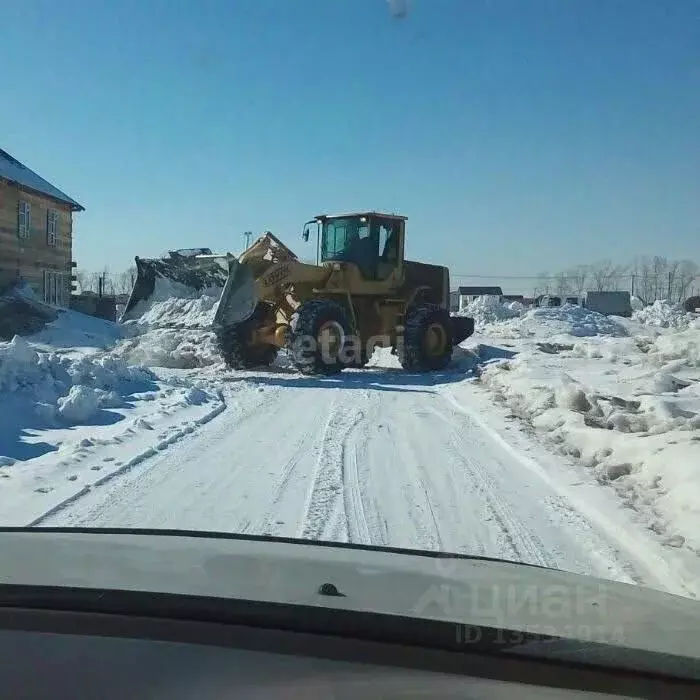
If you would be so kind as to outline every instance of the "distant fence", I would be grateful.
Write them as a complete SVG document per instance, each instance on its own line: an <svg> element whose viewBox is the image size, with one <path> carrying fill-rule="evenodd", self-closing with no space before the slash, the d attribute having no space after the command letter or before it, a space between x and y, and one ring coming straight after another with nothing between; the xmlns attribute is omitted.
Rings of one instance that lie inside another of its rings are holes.
<svg viewBox="0 0 700 700"><path fill-rule="evenodd" d="M100 296L93 293L85 293L71 295L70 308L81 313L111 321L117 321L116 297L112 295L106 295Z"/></svg>

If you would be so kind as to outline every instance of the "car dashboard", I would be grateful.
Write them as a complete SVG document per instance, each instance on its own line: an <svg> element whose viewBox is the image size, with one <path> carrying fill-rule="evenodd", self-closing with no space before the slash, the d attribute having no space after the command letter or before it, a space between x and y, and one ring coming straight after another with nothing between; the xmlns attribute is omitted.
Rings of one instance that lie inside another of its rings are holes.
<svg viewBox="0 0 700 700"><path fill-rule="evenodd" d="M269 700L324 699L462 698L472 700L555 700L592 700L596 698L649 698L672 694L674 698L695 697L692 685L613 672L569 667L530 660L458 654L410 646L204 622L79 613L62 610L25 610L6 607L0 611L0 654L4 697L28 699L97 698L101 700L175 700L238 697Z"/></svg>

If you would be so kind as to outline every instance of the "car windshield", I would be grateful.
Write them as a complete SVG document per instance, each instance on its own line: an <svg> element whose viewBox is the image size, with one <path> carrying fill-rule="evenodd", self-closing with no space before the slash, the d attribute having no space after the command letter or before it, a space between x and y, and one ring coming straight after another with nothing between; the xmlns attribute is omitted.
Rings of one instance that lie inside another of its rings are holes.
<svg viewBox="0 0 700 700"><path fill-rule="evenodd" d="M512 564L696 601L700 593L700 27L697 0L588 2L540 0L341 0L89 3L67 0L58 12L45 1L7 3L1 18L5 64L0 161L0 527L138 529L208 532L457 554ZM447 559L435 558L428 573L437 580L453 574ZM341 29L353 38L352 50L327 47Z"/></svg>

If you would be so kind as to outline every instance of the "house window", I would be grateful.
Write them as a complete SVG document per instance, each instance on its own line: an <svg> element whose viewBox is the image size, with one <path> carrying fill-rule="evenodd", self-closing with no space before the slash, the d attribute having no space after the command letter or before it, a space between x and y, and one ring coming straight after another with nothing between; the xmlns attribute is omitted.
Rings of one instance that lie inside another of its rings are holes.
<svg viewBox="0 0 700 700"><path fill-rule="evenodd" d="M57 306L65 306L65 274L46 270L43 275L44 279L44 292L43 297L45 302Z"/></svg>
<svg viewBox="0 0 700 700"><path fill-rule="evenodd" d="M50 246L55 246L56 244L58 229L58 211L55 209L48 209L47 214L47 244Z"/></svg>
<svg viewBox="0 0 700 700"><path fill-rule="evenodd" d="M18 234L20 238L28 238L30 233L31 225L31 207L29 202L21 200L19 201L18 218Z"/></svg>

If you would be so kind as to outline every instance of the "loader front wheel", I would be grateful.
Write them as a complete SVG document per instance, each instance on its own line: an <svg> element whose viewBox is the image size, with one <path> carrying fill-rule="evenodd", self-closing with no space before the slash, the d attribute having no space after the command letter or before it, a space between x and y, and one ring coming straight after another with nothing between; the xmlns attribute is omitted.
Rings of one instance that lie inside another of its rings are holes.
<svg viewBox="0 0 700 700"><path fill-rule="evenodd" d="M396 349L403 368L410 371L435 371L443 369L448 365L451 359L453 350L453 340L452 323L448 311L435 304L422 304L412 307L407 311L402 341Z"/></svg>
<svg viewBox="0 0 700 700"><path fill-rule="evenodd" d="M294 362L299 370L306 374L319 374L328 375L337 373L352 364L353 357L346 357L346 350L351 337L352 327L347 313L344 307L334 301L321 299L312 299L301 305L297 311L293 320L290 338L290 351Z"/></svg>
<svg viewBox="0 0 700 700"><path fill-rule="evenodd" d="M256 344L252 342L254 329L262 323L271 312L270 308L267 304L259 303L251 317L233 326L221 330L217 335L218 346L226 365L232 369L249 369L257 367L270 365L276 358L278 351L277 346L265 344Z"/></svg>

